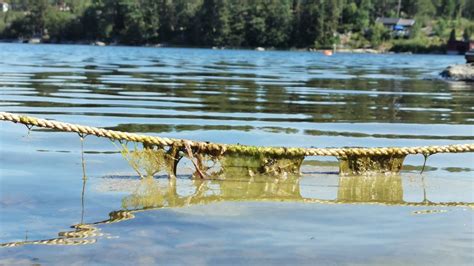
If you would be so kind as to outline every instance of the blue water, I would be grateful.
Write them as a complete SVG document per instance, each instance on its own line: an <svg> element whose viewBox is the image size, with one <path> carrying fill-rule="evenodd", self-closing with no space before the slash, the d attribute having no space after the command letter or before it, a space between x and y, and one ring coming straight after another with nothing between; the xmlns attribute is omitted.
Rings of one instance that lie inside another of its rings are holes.
<svg viewBox="0 0 474 266"><path fill-rule="evenodd" d="M212 180L199 183L190 179L189 165L183 165L176 186L169 185L165 177L159 176L150 184L144 184L120 154L118 144L91 136L86 137L84 145L86 183L81 160L81 143L77 134L46 131L35 127L30 133L25 126L0 122L0 243L37 241L57 238L59 232L71 231L70 225L96 222L100 235L88 237L96 242L78 246L31 244L0 248L0 264L213 264L316 264L420 264L424 265L469 264L473 261L474 232L472 207L438 207L439 202L474 203L474 156L470 154L437 154L428 159L426 171L420 176L423 156L408 156L401 176L381 182L370 179L360 182L348 182L337 176L337 159L328 157L307 157L299 179L256 180ZM437 74L446 66L464 62L462 56L414 55L335 54L329 57L309 52L223 50L52 45L0 44L0 110L69 122L125 131L196 140L257 145L314 147L443 145L473 142L474 136L474 84L441 80ZM106 224L110 211L150 209L150 210L133 212L134 218ZM351 203L335 204L346 189L360 192L349 196ZM426 200L436 203L431 206L405 206ZM176 194L166 194L170 186L176 190ZM379 191L390 191L390 197Z"/></svg>

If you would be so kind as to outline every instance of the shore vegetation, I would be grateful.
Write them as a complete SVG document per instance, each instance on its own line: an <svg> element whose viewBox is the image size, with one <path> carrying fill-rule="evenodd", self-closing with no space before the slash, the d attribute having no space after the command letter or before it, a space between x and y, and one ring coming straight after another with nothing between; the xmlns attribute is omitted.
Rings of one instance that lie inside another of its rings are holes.
<svg viewBox="0 0 474 266"><path fill-rule="evenodd" d="M160 45L201 47L250 48L261 47L281 49L330 49L336 47L344 49L368 48L380 51L415 52L445 52L447 42L454 29L456 39L471 40L474 32L474 1L460 0L421 0L417 1L403 0L9 0L9 10L0 14L0 38L4 40L26 40L39 37L43 42L62 43L82 43L101 42L109 44L142 45ZM376 19L385 17L415 19L415 24L402 36Z"/></svg>

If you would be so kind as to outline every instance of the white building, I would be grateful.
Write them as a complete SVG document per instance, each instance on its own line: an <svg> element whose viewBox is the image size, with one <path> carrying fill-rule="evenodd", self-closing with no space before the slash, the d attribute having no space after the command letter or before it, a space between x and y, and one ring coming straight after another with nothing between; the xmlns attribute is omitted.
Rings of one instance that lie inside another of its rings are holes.
<svg viewBox="0 0 474 266"><path fill-rule="evenodd" d="M5 2L0 1L0 10L3 12L7 12L9 9L9 4Z"/></svg>

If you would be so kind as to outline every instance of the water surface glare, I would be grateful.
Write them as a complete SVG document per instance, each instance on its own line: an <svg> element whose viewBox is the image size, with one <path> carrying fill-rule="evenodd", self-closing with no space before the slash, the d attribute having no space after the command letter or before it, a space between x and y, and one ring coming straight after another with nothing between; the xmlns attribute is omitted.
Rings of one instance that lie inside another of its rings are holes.
<svg viewBox="0 0 474 266"><path fill-rule="evenodd" d="M0 122L0 245L0 264L254 264L333 264L340 265L367 264L371 265L390 264L454 265L469 264L474 260L474 154L442 154L431 156L422 175L423 156L408 156L401 176L338 177L336 159L323 157L306 158L301 177L255 178L238 177L207 180L192 180L189 162L182 167L174 184L160 174L152 179L141 180L120 154L117 143L91 136L85 137L83 166L80 140L76 134L55 132ZM317 53L299 52L84 46L0 44L0 110L123 131L196 140L257 145L311 147L444 145L466 143L474 141L474 84L440 80L437 75L444 67L465 61L461 56L339 54L329 57Z"/></svg>

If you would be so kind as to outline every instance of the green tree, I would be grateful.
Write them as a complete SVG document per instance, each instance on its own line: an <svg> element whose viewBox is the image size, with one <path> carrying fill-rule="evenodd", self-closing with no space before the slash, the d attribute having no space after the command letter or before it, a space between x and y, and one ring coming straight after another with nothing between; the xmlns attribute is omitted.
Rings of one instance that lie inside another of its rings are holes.
<svg viewBox="0 0 474 266"><path fill-rule="evenodd" d="M90 0L64 0L64 3L68 6L70 7L72 13L78 16L82 15L83 13L86 9L88 7L92 4L92 1Z"/></svg>
<svg viewBox="0 0 474 266"><path fill-rule="evenodd" d="M122 0L118 2L118 12L117 14L119 23L116 23L115 26L118 36L121 42L134 45L139 44L146 42L146 26L140 5L137 1L133 0Z"/></svg>
<svg viewBox="0 0 474 266"><path fill-rule="evenodd" d="M414 13L408 15L415 16L426 16L430 17L435 15L436 13L436 9L434 5L433 4L432 0L416 0L414 6Z"/></svg>
<svg viewBox="0 0 474 266"><path fill-rule="evenodd" d="M28 9L29 5L31 0L10 0L10 2L12 10L21 10L23 11Z"/></svg>
<svg viewBox="0 0 474 266"><path fill-rule="evenodd" d="M341 15L342 11L342 1L338 0L327 0L322 3L323 9L323 20L321 21L322 27L322 35L320 39L317 43L320 46L329 48L336 43L336 36L339 24L339 19Z"/></svg>
<svg viewBox="0 0 474 266"><path fill-rule="evenodd" d="M369 26L370 22L370 13L372 10L372 5L371 0L361 0L360 6L358 7L357 11L356 28L360 31L364 31Z"/></svg>
<svg viewBox="0 0 474 266"><path fill-rule="evenodd" d="M469 29L467 28L465 28L463 34L463 40L467 42L470 41L471 37L470 39L471 34Z"/></svg>
<svg viewBox="0 0 474 266"><path fill-rule="evenodd" d="M154 43L158 42L159 33L160 25L160 16L158 16L159 7L159 3L154 0L140 0L139 3L141 11L141 20L144 24L142 27L143 38L146 42L150 42Z"/></svg>
<svg viewBox="0 0 474 266"><path fill-rule="evenodd" d="M27 38L31 37L32 33L34 32L34 28L27 17L22 17L12 21L12 23L7 27L6 27L2 35L6 38Z"/></svg>
<svg viewBox="0 0 474 266"><path fill-rule="evenodd" d="M474 18L474 1L467 1L463 12L463 16L471 20L473 20Z"/></svg>
<svg viewBox="0 0 474 266"><path fill-rule="evenodd" d="M396 12L399 0L373 0L373 10L375 17L395 17L397 16Z"/></svg>
<svg viewBox="0 0 474 266"><path fill-rule="evenodd" d="M264 7L262 16L266 17L265 18L265 40L264 45L267 46L285 47L288 45L289 33L291 26L291 20L292 18L290 1L286 0L265 0L264 3Z"/></svg>
<svg viewBox="0 0 474 266"><path fill-rule="evenodd" d="M433 28L433 31L436 36L443 38L446 31L447 31L448 25L446 20L444 19L439 19L435 24Z"/></svg>
<svg viewBox="0 0 474 266"><path fill-rule="evenodd" d="M170 0L159 0L159 25L160 25L159 29L160 35L162 39L167 40L173 39L176 28L177 21L176 20L176 9L175 11L176 5Z"/></svg>
<svg viewBox="0 0 474 266"><path fill-rule="evenodd" d="M343 9L342 19L342 23L348 25L349 25L347 30L352 31L354 27L354 26L357 22L357 17L358 11L357 4L354 2L350 2L346 4Z"/></svg>
<svg viewBox="0 0 474 266"><path fill-rule="evenodd" d="M456 4L454 0L443 0L441 7L442 8L441 13L443 15L447 18L452 18L455 16Z"/></svg>
<svg viewBox="0 0 474 266"><path fill-rule="evenodd" d="M450 34L449 41L456 41L456 34L455 29L452 29L451 33Z"/></svg>
<svg viewBox="0 0 474 266"><path fill-rule="evenodd" d="M86 10L83 16L82 21L85 29L87 29L86 34L87 39L95 40L99 39L102 40L110 40L114 36L115 16L117 12L117 7L115 2L111 0L94 0L92 5Z"/></svg>
<svg viewBox="0 0 474 266"><path fill-rule="evenodd" d="M50 4L48 0L29 0L28 4L28 8L29 14L27 17L28 21L32 26L33 30L35 34L43 34L45 29L46 23L46 19L48 15L48 14L51 10L51 8Z"/></svg>
<svg viewBox="0 0 474 266"><path fill-rule="evenodd" d="M458 9L456 13L456 19L460 19L461 18L463 14L463 10L465 9L466 4L465 0L458 0L457 3L457 9ZM473 0L468 0L471 1Z"/></svg>
<svg viewBox="0 0 474 266"><path fill-rule="evenodd" d="M421 36L421 25L422 25L420 20L417 20L415 24L413 26L410 31L410 38L420 38Z"/></svg>
<svg viewBox="0 0 474 266"><path fill-rule="evenodd" d="M166 41L172 41L176 40L179 44L196 44L195 40L199 38L199 32L197 28L194 23L196 22L196 18L202 4L202 0L174 0L173 2L176 15L175 14L176 20L175 31L172 37L168 39L163 39Z"/></svg>
<svg viewBox="0 0 474 266"><path fill-rule="evenodd" d="M229 35L230 31L229 22L228 0L204 0L204 1L198 14L199 17L197 26L201 37L197 42L197 43L208 46L212 45L223 46L227 44L227 39Z"/></svg>
<svg viewBox="0 0 474 266"><path fill-rule="evenodd" d="M367 36L372 46L373 47L377 47L381 45L382 43L390 38L390 32L380 23L376 23L372 26L371 26Z"/></svg>
<svg viewBox="0 0 474 266"><path fill-rule="evenodd" d="M68 12L62 12L54 10L47 13L45 20L45 27L47 31L50 38L57 41L61 41L66 35L67 28L71 22L71 21L75 19L74 15Z"/></svg>
<svg viewBox="0 0 474 266"><path fill-rule="evenodd" d="M266 43L266 36L265 32L266 28L265 21L265 17L262 15L264 11L264 4L260 1L256 1L250 4L248 13L246 27L246 41L248 45L253 47L260 46L264 46Z"/></svg>
<svg viewBox="0 0 474 266"><path fill-rule="evenodd" d="M230 10L232 10L230 15L229 24L230 30L228 38L228 45L236 47L243 46L247 45L245 36L246 30L246 22L248 14L248 5L246 2L244 5L242 0L231 0L230 3Z"/></svg>
<svg viewBox="0 0 474 266"><path fill-rule="evenodd" d="M299 30L300 36L299 35L300 45L305 47L312 46L317 43L319 39L322 35L322 24L324 21L324 15L320 5L320 1L314 0L307 0L302 2L301 6L301 10Z"/></svg>
<svg viewBox="0 0 474 266"><path fill-rule="evenodd" d="M30 37L34 34L44 34L48 32L51 38L59 40L101 40L136 45L147 43L164 42L187 45L245 46L304 47L328 47L337 42L339 34L350 32L354 33L349 41L356 46L362 46L371 43L375 46L387 38L387 33L378 25L374 25L375 18L381 16L395 16L400 2L401 17L416 17L417 23L412 31L412 38L420 38L429 41L447 38L451 28L470 29L474 15L474 1L457 0L224 0L9 0L15 11L0 15L0 36L19 37ZM424 37L420 27L433 25L434 35L441 38ZM70 11L59 11L58 7L64 5L70 6Z"/></svg>
<svg viewBox="0 0 474 266"><path fill-rule="evenodd" d="M293 15L292 20L291 30L290 37L290 45L298 47L300 46L300 39L299 41L300 36L300 32L301 16L302 11L301 10L301 5L300 0L293 0L292 5L291 11Z"/></svg>

